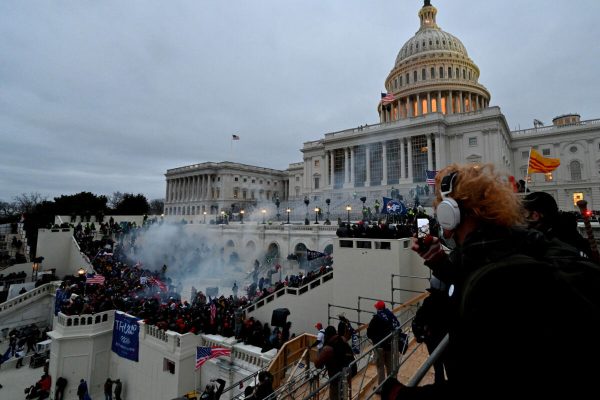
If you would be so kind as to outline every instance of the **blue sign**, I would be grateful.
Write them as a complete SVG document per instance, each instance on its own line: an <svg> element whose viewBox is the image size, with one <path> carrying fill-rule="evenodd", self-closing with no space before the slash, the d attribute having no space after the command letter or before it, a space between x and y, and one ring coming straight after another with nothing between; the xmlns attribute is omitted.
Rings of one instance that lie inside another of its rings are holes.
<svg viewBox="0 0 600 400"><path fill-rule="evenodd" d="M407 209L403 203L390 198L384 197L383 200L383 208L382 213L387 214L395 214L404 215L407 213Z"/></svg>
<svg viewBox="0 0 600 400"><path fill-rule="evenodd" d="M112 351L124 358L137 362L139 355L139 331L138 318L132 317L120 312L116 311L113 329Z"/></svg>

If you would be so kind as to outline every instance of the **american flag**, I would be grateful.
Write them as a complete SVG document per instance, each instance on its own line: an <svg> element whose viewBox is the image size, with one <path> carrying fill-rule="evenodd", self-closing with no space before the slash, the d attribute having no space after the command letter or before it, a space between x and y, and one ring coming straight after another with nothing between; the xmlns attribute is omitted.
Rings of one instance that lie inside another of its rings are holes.
<svg viewBox="0 0 600 400"><path fill-rule="evenodd" d="M147 281L149 284L158 286L161 291L165 292L167 291L167 287L165 283L164 283L158 279L153 277L151 277L147 279Z"/></svg>
<svg viewBox="0 0 600 400"><path fill-rule="evenodd" d="M103 285L105 282L105 277L101 275L97 274L96 275L89 277L86 278L86 284L98 284Z"/></svg>
<svg viewBox="0 0 600 400"><path fill-rule="evenodd" d="M195 368L196 370L201 367L204 363L210 359L215 358L221 356L229 356L231 353L231 349L226 348L222 347L201 347L197 347Z"/></svg>
<svg viewBox="0 0 600 400"><path fill-rule="evenodd" d="M384 104L386 104L394 101L395 99L394 95L391 93L381 93L381 102Z"/></svg>
<svg viewBox="0 0 600 400"><path fill-rule="evenodd" d="M437 171L434 171L426 170L426 183L431 186L434 186L435 184L435 177L437 173Z"/></svg>
<svg viewBox="0 0 600 400"><path fill-rule="evenodd" d="M233 134L232 136L232 140L240 140L240 137L237 135Z"/></svg>

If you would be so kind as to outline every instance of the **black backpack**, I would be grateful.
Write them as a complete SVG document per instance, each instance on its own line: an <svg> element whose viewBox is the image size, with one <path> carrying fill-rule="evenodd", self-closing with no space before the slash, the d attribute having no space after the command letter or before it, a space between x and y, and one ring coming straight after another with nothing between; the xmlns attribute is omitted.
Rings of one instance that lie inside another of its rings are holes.
<svg viewBox="0 0 600 400"><path fill-rule="evenodd" d="M460 339L454 340L459 361L466 377L471 380L480 380L484 386L497 383L490 377L502 375L508 369L513 380L527 379L534 388L552 382L557 391L579 390L584 392L594 387L596 370L585 366L600 359L600 266L584 258L545 253L543 257L534 257L522 254L514 254L506 257L500 261L488 264L471 274L462 290L461 302L458 310L461 323ZM517 363L511 361L510 354L522 354L527 360Z"/></svg>

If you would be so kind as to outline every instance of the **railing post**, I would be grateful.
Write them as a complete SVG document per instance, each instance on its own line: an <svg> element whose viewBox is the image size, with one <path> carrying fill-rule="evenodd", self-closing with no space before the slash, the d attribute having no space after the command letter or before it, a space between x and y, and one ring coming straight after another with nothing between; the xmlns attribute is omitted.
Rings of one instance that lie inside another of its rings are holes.
<svg viewBox="0 0 600 400"><path fill-rule="evenodd" d="M349 400L349 386L348 381L349 375L349 371L348 367L344 367L337 383L339 386L339 397L337 397L341 400Z"/></svg>
<svg viewBox="0 0 600 400"><path fill-rule="evenodd" d="M395 377L398 373L399 367L399 337L400 329L395 329L391 338L392 342L391 343L391 375Z"/></svg>

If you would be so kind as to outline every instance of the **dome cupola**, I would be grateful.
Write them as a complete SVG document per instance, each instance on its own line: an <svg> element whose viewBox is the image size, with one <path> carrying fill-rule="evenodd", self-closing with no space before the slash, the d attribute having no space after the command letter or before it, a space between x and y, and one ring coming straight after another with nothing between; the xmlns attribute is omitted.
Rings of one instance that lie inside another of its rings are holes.
<svg viewBox="0 0 600 400"><path fill-rule="evenodd" d="M387 95L378 105L381 123L435 112L447 114L476 111L489 106L490 94L484 86L478 83L479 69L469 57L466 48L457 37L440 29L436 21L437 10L429 1L425 0L423 7L419 10L420 28L401 48L396 58L395 65L385 81Z"/></svg>

